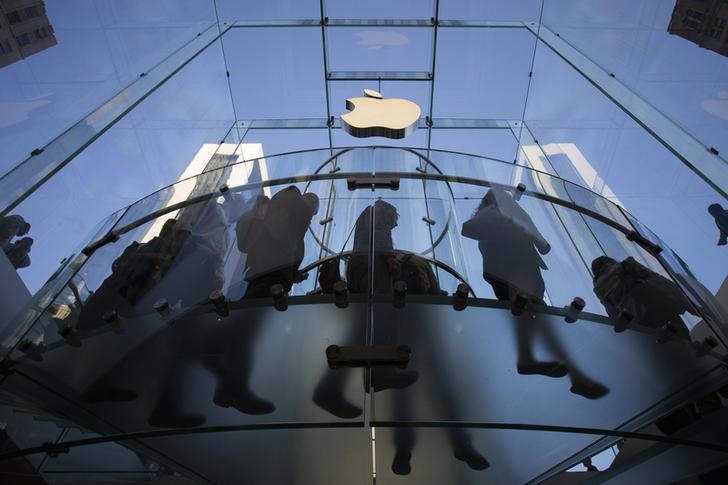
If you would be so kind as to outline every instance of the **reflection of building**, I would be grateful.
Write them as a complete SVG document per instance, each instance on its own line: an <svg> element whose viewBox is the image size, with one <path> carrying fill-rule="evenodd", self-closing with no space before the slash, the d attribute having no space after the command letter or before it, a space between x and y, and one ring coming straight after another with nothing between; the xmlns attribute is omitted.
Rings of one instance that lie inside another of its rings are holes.
<svg viewBox="0 0 728 485"><path fill-rule="evenodd" d="M682 37L702 47L724 55L728 55L728 31L726 27L728 23L728 0L677 0L668 29L669 33Z"/></svg>
<svg viewBox="0 0 728 485"><path fill-rule="evenodd" d="M53 46L57 44L53 29L47 16L43 0L0 0L0 68Z"/></svg>

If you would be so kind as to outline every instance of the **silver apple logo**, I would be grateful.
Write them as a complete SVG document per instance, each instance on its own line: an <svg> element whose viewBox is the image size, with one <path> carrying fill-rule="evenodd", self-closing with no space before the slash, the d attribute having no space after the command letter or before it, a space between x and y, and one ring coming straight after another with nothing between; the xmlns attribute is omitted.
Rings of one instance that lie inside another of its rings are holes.
<svg viewBox="0 0 728 485"><path fill-rule="evenodd" d="M401 139L412 133L416 128L421 112L420 107L415 103L406 99L396 98L384 99L379 92L369 89L364 89L365 96L346 99L346 108L351 112L341 115L342 124L344 128L350 135L360 138L379 136L394 139Z"/></svg>

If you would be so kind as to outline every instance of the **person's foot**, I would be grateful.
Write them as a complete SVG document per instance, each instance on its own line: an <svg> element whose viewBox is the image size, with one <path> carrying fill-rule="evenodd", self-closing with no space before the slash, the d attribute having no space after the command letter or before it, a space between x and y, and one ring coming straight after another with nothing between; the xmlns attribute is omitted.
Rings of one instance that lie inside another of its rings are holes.
<svg viewBox="0 0 728 485"><path fill-rule="evenodd" d="M275 405L271 402L263 399L250 392L241 391L234 394L218 389L215 393L213 400L215 405L226 408L232 407L244 414L258 415L269 414L275 411Z"/></svg>
<svg viewBox="0 0 728 485"><path fill-rule="evenodd" d="M83 399L88 402L127 402L136 400L138 396L136 392L130 389L109 387L111 388L101 388L93 389L83 394Z"/></svg>
<svg viewBox="0 0 728 485"><path fill-rule="evenodd" d="M372 377L374 392L390 389L402 389L410 386L416 382L419 376L418 372L413 370L407 371L397 371L393 369L374 369Z"/></svg>
<svg viewBox="0 0 728 485"><path fill-rule="evenodd" d="M569 392L580 395L588 399L598 399L606 395L610 390L605 386L599 383L589 380L582 380L577 382L573 382Z"/></svg>
<svg viewBox="0 0 728 485"><path fill-rule="evenodd" d="M490 465L486 458L470 446L455 449L454 456L458 460L466 462L469 467L474 470L479 471L487 469Z"/></svg>
<svg viewBox="0 0 728 485"><path fill-rule="evenodd" d="M206 419L204 415L196 413L182 413L174 411L170 412L165 412L155 411L148 419L147 421L150 426L161 428L185 428L198 427L204 425L206 421Z"/></svg>
<svg viewBox="0 0 728 485"><path fill-rule="evenodd" d="M391 468L394 473L398 475L406 475L410 474L411 470L410 459L411 461L411 452L407 451L397 451L392 464Z"/></svg>
<svg viewBox="0 0 728 485"><path fill-rule="evenodd" d="M316 405L337 417L344 419L350 419L358 417L362 414L362 409L346 401L339 392L328 392L318 387L313 394L313 401Z"/></svg>
<svg viewBox="0 0 728 485"><path fill-rule="evenodd" d="M517 368L518 373L522 375L540 375L548 377L557 378L565 376L568 372L568 367L560 362L556 361L551 362L540 362L518 363Z"/></svg>

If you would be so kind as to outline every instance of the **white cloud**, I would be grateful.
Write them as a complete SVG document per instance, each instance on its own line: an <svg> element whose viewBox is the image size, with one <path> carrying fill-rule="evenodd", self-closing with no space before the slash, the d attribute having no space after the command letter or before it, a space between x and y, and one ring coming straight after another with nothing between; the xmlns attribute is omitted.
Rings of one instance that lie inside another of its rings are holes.
<svg viewBox="0 0 728 485"><path fill-rule="evenodd" d="M356 34L359 38L358 45L362 45L369 50L377 50L387 46L401 46L409 43L409 39L403 34L398 32L376 31L361 31Z"/></svg>
<svg viewBox="0 0 728 485"><path fill-rule="evenodd" d="M12 102L0 103L0 113L3 113L0 117L0 128L6 128L22 122L28 119L31 112L50 103L50 101L45 99L37 99L32 101L22 102Z"/></svg>

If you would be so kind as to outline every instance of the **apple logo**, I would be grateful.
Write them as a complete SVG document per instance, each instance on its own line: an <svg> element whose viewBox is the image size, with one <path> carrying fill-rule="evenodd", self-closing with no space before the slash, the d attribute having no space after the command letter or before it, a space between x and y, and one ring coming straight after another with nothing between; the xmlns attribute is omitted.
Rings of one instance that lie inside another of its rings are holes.
<svg viewBox="0 0 728 485"><path fill-rule="evenodd" d="M402 139L414 131L421 113L420 107L414 102L399 98L384 99L379 92L369 89L364 89L365 96L346 99L346 108L351 112L341 115L342 125L350 135L360 138L379 136L394 139Z"/></svg>

